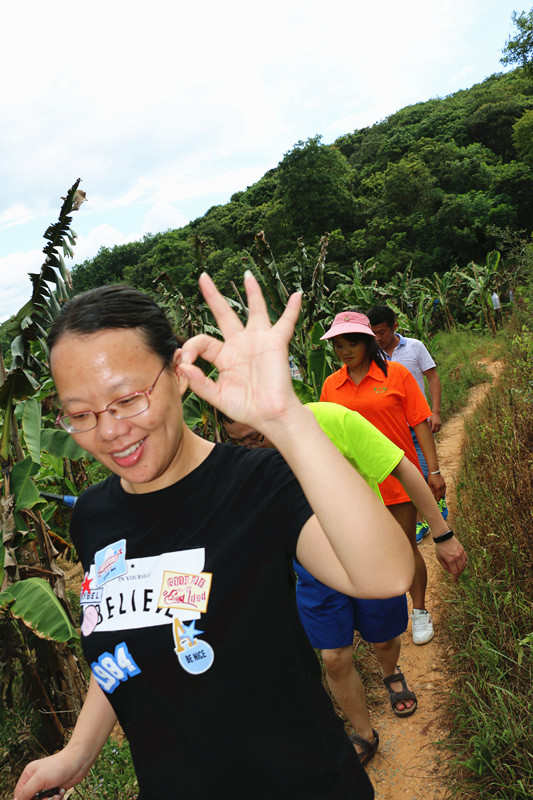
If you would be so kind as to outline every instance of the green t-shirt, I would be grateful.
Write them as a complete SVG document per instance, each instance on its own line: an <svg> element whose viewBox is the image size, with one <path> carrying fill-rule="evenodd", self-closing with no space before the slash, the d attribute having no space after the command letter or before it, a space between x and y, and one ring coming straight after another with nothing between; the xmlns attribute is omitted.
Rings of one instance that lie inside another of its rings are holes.
<svg viewBox="0 0 533 800"><path fill-rule="evenodd" d="M382 498L378 486L394 469L404 456L404 452L357 412L335 403L325 402L316 402L307 404L322 429L337 448L349 461L378 496Z"/></svg>

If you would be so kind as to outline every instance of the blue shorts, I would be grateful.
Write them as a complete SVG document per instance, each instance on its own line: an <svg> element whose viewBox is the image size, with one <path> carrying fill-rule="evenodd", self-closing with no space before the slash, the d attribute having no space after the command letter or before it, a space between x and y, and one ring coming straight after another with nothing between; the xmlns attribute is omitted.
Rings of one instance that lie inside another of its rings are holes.
<svg viewBox="0 0 533 800"><path fill-rule="evenodd" d="M415 448L420 466L426 482L428 481L429 471L427 463L413 428L410 428L412 438Z"/></svg>
<svg viewBox="0 0 533 800"><path fill-rule="evenodd" d="M405 632L408 622L407 595L386 599L360 599L347 596L326 586L316 579L300 565L295 562L295 568L297 575L296 597L300 618L312 646L317 649L334 649L352 645L356 629L365 641L373 643L385 642Z"/></svg>

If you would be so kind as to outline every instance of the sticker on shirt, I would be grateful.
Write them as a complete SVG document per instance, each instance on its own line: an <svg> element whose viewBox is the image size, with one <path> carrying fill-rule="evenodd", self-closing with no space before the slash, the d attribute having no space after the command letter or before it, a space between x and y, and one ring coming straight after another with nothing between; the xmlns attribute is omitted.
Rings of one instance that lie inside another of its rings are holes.
<svg viewBox="0 0 533 800"><path fill-rule="evenodd" d="M139 674L141 671L132 657L125 642L122 642L116 646L114 654L107 652L103 653L96 661L91 663L91 670L99 686L107 693L112 693L119 685L130 677Z"/></svg>
<svg viewBox="0 0 533 800"><path fill-rule="evenodd" d="M212 578L212 573L203 572L199 574L170 572L165 570L163 577L163 581L158 603L159 608L170 608L203 612L207 610Z"/></svg>
<svg viewBox="0 0 533 800"><path fill-rule="evenodd" d="M122 539L114 543L95 553L96 586L101 587L106 583L126 573L127 569L126 564L126 540Z"/></svg>
<svg viewBox="0 0 533 800"><path fill-rule="evenodd" d="M98 586L96 559L85 576L80 597L83 614L81 630L84 637L96 632L107 632L169 624L176 618L183 620L199 619L201 614L207 608L211 579L210 573L204 573L205 559L205 548L194 549L164 553L158 556L124 560L125 571L106 581L102 586ZM179 583L187 588L186 601L179 604L159 605L165 574L172 576L186 576ZM108 547L99 552L106 553Z"/></svg>
<svg viewBox="0 0 533 800"><path fill-rule="evenodd" d="M383 387L374 387L373 391L377 394L384 394L387 392L388 388L387 386Z"/></svg>
<svg viewBox="0 0 533 800"><path fill-rule="evenodd" d="M212 647L208 643L196 637L204 632L196 629L194 620L190 625L183 626L179 620L175 619L173 623L173 633L176 646L175 650L180 664L186 671L193 675L198 675L204 673L212 666L214 659L214 652Z"/></svg>
<svg viewBox="0 0 533 800"><path fill-rule="evenodd" d="M102 600L103 594L103 588L97 588L93 587L95 580L86 572L84 576L84 580L81 586L80 597L80 603L82 610L82 618L81 631L84 636L90 635L97 625L99 614L99 606Z"/></svg>

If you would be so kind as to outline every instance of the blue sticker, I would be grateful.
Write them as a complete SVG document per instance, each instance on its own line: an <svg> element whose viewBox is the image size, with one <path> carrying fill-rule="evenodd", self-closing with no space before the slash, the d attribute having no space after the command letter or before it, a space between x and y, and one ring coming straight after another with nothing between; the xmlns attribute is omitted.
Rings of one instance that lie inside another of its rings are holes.
<svg viewBox="0 0 533 800"><path fill-rule="evenodd" d="M91 669L96 680L102 689L108 693L112 693L121 682L125 681L130 677L139 674L141 671L132 657L125 642L116 645L114 656L107 651L99 657L98 661L91 664Z"/></svg>
<svg viewBox="0 0 533 800"><path fill-rule="evenodd" d="M195 644L178 653L178 658L179 662L184 669L191 674L196 675L204 673L212 666L214 659L214 652L212 647L206 642L200 640L196 640Z"/></svg>
<svg viewBox="0 0 533 800"><path fill-rule="evenodd" d="M197 639L196 636L204 632L200 630L196 630L196 625L194 620L188 625L182 624L179 619L173 619L173 633L176 646L175 651L181 666L190 674L197 675L204 673L211 667L214 661L214 650L207 642Z"/></svg>
<svg viewBox="0 0 533 800"><path fill-rule="evenodd" d="M94 557L95 561L96 585L101 586L107 582L127 573L126 558L126 540L122 539L114 543L95 553Z"/></svg>

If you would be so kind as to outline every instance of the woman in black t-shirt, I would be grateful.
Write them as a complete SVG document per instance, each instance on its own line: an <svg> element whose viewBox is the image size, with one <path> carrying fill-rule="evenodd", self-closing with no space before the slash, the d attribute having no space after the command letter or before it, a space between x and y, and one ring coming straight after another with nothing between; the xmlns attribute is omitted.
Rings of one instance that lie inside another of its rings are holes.
<svg viewBox="0 0 533 800"><path fill-rule="evenodd" d="M25 800L46 789L58 800L62 792L83 779L119 718L131 744L142 800L169 796L272 798L372 798L373 790L321 687L319 669L297 619L291 563L293 555L322 582L348 595L381 598L405 593L414 570L409 545L396 522L295 397L288 368L288 345L299 311L300 295L292 295L280 320L272 327L259 286L250 273L244 276L250 314L245 328L205 274L199 284L224 337L223 342L201 334L179 349L164 314L154 302L132 288L114 285L90 291L68 302L52 327L49 338L51 366L62 408L57 422L114 475L82 495L73 514L72 534L84 567L82 641L92 672L87 698L69 743L61 752L27 765L16 787L15 798ZM275 444L281 455L241 451L201 439L185 426L180 402L187 387L234 419L253 426ZM216 365L219 379L211 382L193 362L200 356Z"/></svg>

